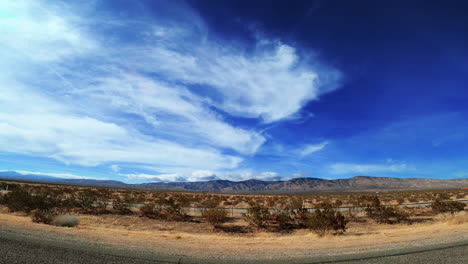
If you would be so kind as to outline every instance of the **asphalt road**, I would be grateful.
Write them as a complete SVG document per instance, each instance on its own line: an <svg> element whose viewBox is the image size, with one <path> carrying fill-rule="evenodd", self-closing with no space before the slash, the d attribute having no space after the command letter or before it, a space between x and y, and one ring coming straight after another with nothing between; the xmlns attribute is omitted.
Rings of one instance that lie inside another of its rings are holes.
<svg viewBox="0 0 468 264"><path fill-rule="evenodd" d="M106 263L226 263L286 263L290 264L301 263L368 263L372 264L393 263L409 263L414 264L421 263L437 263L466 264L468 259L468 240L449 243L440 246L435 245L419 248L377 252L354 255L304 259L274 260L266 262L257 261L214 259L193 259L186 256L181 252L180 256L163 256L153 252L141 252L129 250L102 247L98 244L66 243L59 240L44 240L39 237L35 237L9 231L0 230L0 263L61 263L83 264Z"/></svg>

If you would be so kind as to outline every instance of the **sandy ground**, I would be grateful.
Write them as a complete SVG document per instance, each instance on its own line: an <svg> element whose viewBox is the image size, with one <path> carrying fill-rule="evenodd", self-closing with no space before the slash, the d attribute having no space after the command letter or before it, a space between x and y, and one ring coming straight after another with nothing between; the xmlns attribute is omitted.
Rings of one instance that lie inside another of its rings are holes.
<svg viewBox="0 0 468 264"><path fill-rule="evenodd" d="M118 216L112 215L94 216L84 215L80 216L81 222L79 226L74 228L65 228L33 223L29 217L21 214L10 214L0 213L0 229L5 228L20 230L46 236L60 236L68 240L79 239L87 239L107 244L160 252L170 254L183 254L189 256L220 258L237 258L244 256L259 258L292 258L310 256L316 254L329 254L369 250L392 247L398 245L403 246L407 243L417 244L436 243L456 239L468 239L468 212L463 212L454 216L449 215L436 217L433 221L425 221L413 224L379 225L368 222L354 221L350 222L348 231L342 235L329 235L322 238L307 230L299 230L286 234L266 232L242 233L211 232L209 227L206 223L175 222L167 222L143 218L136 216ZM226 223L225 226L243 224L241 219L233 223Z"/></svg>

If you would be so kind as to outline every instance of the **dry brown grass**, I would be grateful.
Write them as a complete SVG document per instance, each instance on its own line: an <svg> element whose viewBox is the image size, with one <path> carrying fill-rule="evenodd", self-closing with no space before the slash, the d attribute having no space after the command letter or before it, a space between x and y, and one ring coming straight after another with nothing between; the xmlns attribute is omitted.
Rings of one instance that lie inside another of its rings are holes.
<svg viewBox="0 0 468 264"><path fill-rule="evenodd" d="M184 252L184 254L201 256L205 254L222 256L252 254L267 255L273 257L277 254L283 256L297 256L326 249L335 248L343 249L352 247L386 245L414 240L422 241L428 239L462 235L468 236L468 213L464 212L453 215L445 215L433 216L427 208L405 209L413 215L414 224L379 225L365 217L365 212L353 213L347 232L341 235L328 235L321 238L308 230L295 230L287 234L267 232L251 232L246 222L240 217L235 217L223 224L214 234L210 226L193 213L192 221L171 222L132 215L80 215L80 224L77 228L63 229L52 226L32 223L29 217L21 212L10 214L0 205L0 227L9 226L17 229L34 230L40 234L56 234L96 240L119 246L124 245L139 247L151 250ZM307 206L325 201L341 199L347 205L354 203L354 199L362 194L322 194L303 196L255 195L237 195L186 193L154 192L123 190L111 190L109 196L122 198L131 194L132 198L152 200L159 198L188 197L195 204L205 199L217 199L221 197L222 203L236 201L236 205L226 205L230 207L249 207L248 203L252 201L259 203L267 202L274 206L282 206L296 199L308 199ZM434 192L413 192L409 193L383 193L378 195L390 203L396 203L394 198L400 195L407 197L433 197ZM93 188L79 187L68 187L71 192L66 192L63 186L47 186L46 191L53 194L55 191L67 194L93 190ZM37 191L42 185L31 185L25 189ZM442 192L458 194L459 190Z"/></svg>
<svg viewBox="0 0 468 264"><path fill-rule="evenodd" d="M205 223L181 222L169 222L133 216L104 215L100 216L80 215L81 222L78 227L70 229L63 229L47 225L31 223L29 218L20 214L0 214L0 225L25 230L35 230L40 233L65 235L91 239L117 245L126 245L151 250L183 252L188 255L233 256L253 254L260 256L280 254L284 256L299 256L311 251L338 248L342 249L367 246L386 245L414 240L424 240L441 237L453 236L463 234L468 236L468 213L463 212L455 215L444 215L436 216L432 220L418 222L412 225L403 224L389 225L378 225L361 216L350 222L348 231L342 235L328 235L321 238L308 230L299 230L286 234L266 232L250 233L227 233L220 231L213 233L211 227ZM223 227L247 226L246 222L239 218L229 223L225 223Z"/></svg>
<svg viewBox="0 0 468 264"><path fill-rule="evenodd" d="M444 223L450 225L467 225L468 223L468 212L464 211L453 214L448 213L437 215L434 220L439 223Z"/></svg>
<svg viewBox="0 0 468 264"><path fill-rule="evenodd" d="M309 208L324 202L334 202L339 201L342 206L353 206L357 204L359 197L368 195L372 193L327 193L305 194L283 195L236 194L202 193L153 191L121 189L75 186L60 185L37 183L24 183L0 180L0 184L5 183L12 185L17 185L29 192L44 193L51 193L58 196L68 196L72 194L85 193L93 193L98 195L101 200L106 200L110 201L128 196L135 202L140 203L151 203L156 197L169 199L172 198L183 197L187 198L191 206L198 206L200 201L212 199L220 200L221 206L228 208L247 208L251 202L267 205L269 207L282 208L284 205L299 201ZM401 198L405 199L403 204L409 203L422 202L430 202L436 197L442 197L443 200L449 199L456 200L466 199L468 196L468 190L456 189L451 190L399 191L381 192L377 194L373 193L371 194L379 196L385 205L397 205L396 199Z"/></svg>

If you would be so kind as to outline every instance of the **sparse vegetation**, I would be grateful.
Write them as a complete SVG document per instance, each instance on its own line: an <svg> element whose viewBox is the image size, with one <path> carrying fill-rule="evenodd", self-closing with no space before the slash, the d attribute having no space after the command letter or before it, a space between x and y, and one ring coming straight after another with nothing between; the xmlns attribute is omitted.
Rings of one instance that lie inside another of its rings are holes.
<svg viewBox="0 0 468 264"><path fill-rule="evenodd" d="M113 209L116 210L117 213L123 215L129 215L133 213L134 212L130 209L129 198L127 197L123 199L121 199L119 198L113 201Z"/></svg>
<svg viewBox="0 0 468 264"><path fill-rule="evenodd" d="M410 223L409 217L408 213L402 211L395 207L382 206L380 199L376 196L369 197L369 202L367 205L365 210L367 214L367 216L374 220L378 223L383 223L390 224L399 223L405 221Z"/></svg>
<svg viewBox="0 0 468 264"><path fill-rule="evenodd" d="M227 221L228 217L227 216L228 214L226 210L218 208L210 208L212 209L207 209L202 213L202 217L215 229L219 227L219 225Z"/></svg>
<svg viewBox="0 0 468 264"><path fill-rule="evenodd" d="M36 210L32 212L31 218L33 222L38 223L51 224L56 216L57 216L57 213L55 211L49 210Z"/></svg>
<svg viewBox="0 0 468 264"><path fill-rule="evenodd" d="M156 219L161 218L162 214L161 213L161 207L154 204L146 204L139 208L142 217L148 217L146 218Z"/></svg>
<svg viewBox="0 0 468 264"><path fill-rule="evenodd" d="M460 202L452 201L446 201L446 202L439 200L441 199L436 199L430 206L433 212L437 214L440 213L448 213L446 212L453 214L457 212L462 211L464 210L465 204Z"/></svg>
<svg viewBox="0 0 468 264"><path fill-rule="evenodd" d="M34 222L65 226L75 226L72 221L68 224L67 217L72 219L79 216L72 217L69 215L100 215L106 214L129 219L138 210L142 221L179 221L194 224L206 222L214 229L221 229L227 232L238 232L242 233L255 231L276 232L304 232L297 229L309 229L320 235L345 232L348 227L348 222L368 224L379 223L391 224L416 221L429 221L436 218L435 214L456 214L464 209L465 204L454 200L467 198L468 190L448 190L393 192L380 193L371 195L362 193L331 194L277 195L247 195L163 192L136 190L38 184L7 183L0 182L3 189L8 185L8 191L0 193L0 204L4 206L3 211L27 213ZM427 204L416 207L405 206L410 201L432 203L428 209ZM247 210L246 214L241 214L235 209ZM185 207L195 207L199 209L188 211ZM349 207L346 211L338 207ZM209 225L199 225L206 229ZM365 214L359 213L364 208ZM229 224L222 225L229 219Z"/></svg>
<svg viewBox="0 0 468 264"><path fill-rule="evenodd" d="M277 210L271 214L272 218L272 219L277 225L277 230L281 232L287 231L291 231L295 226L295 215L294 210L290 209L281 209Z"/></svg>
<svg viewBox="0 0 468 264"><path fill-rule="evenodd" d="M164 199L162 198L157 200L155 204L147 204L140 207L140 212L141 216L153 219L158 219L172 221L183 221L187 219L187 215L183 211L181 206L173 199Z"/></svg>
<svg viewBox="0 0 468 264"><path fill-rule="evenodd" d="M258 229L267 227L268 222L270 218L270 213L267 207L266 207L262 205L254 205L249 208L248 207L247 213L243 214L245 221L249 223L249 225Z"/></svg>
<svg viewBox="0 0 468 264"><path fill-rule="evenodd" d="M60 215L56 217L55 217L52 222L54 225L64 227L74 227L78 225L79 225L80 221L79 217L71 215Z"/></svg>
<svg viewBox="0 0 468 264"><path fill-rule="evenodd" d="M37 194L33 195L21 189L15 189L15 190L3 196L2 203L6 205L10 211L14 212L15 211L22 211L28 213L36 209L45 211L59 206L57 199L45 194Z"/></svg>
<svg viewBox="0 0 468 264"><path fill-rule="evenodd" d="M339 231L344 232L346 231L348 222L349 222L341 213L329 208L324 208L326 209L320 210L321 209L316 210L312 213L310 215L307 222L307 227L313 231L320 236L323 236L334 230L336 235Z"/></svg>

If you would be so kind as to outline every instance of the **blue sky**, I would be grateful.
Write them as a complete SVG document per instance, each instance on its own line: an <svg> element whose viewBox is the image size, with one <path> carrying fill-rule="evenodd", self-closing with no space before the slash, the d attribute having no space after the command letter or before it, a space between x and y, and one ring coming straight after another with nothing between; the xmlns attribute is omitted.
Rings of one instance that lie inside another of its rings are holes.
<svg viewBox="0 0 468 264"><path fill-rule="evenodd" d="M297 177L344 178L360 175L437 178L468 178L468 65L467 4L462 1L174 1L89 1L77 3L73 1L0 1L0 163L0 171L11 170L53 175L57 177L111 179L129 182L187 181L221 179L240 180L250 179L277 180Z"/></svg>

